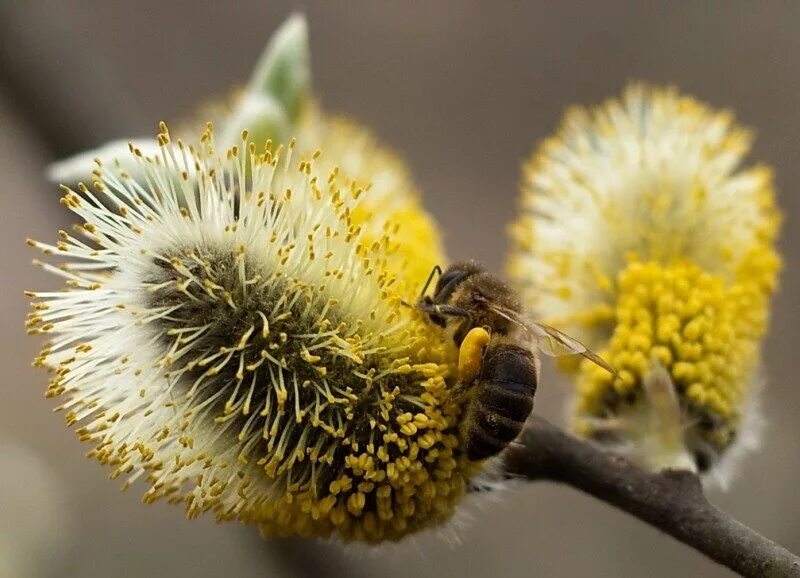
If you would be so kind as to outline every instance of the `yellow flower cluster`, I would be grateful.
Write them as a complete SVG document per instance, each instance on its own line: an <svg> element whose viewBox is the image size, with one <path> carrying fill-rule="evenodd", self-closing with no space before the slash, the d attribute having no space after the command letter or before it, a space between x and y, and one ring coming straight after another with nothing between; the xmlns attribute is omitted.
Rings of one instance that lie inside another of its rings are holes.
<svg viewBox="0 0 800 578"><path fill-rule="evenodd" d="M54 372L47 395L61 397L68 424L80 424L78 436L96 446L90 455L114 468L111 477L146 478L150 486L144 500L184 501L190 516L213 510L219 519L259 524L266 533L310 535L371 542L395 539L449 519L465 490L468 479L481 467L460 455L458 431L459 402L452 395L457 349L442 331L433 329L418 310L405 306L406 289L392 268L394 246L406 242L399 229L382 226L380 235L368 233L367 223L393 221L373 213L382 207L366 200L374 191L321 162L326 154L253 143L245 132L239 145L218 154L210 125L196 144L175 143L162 125L159 157L147 157L134 147L131 151L144 178L139 181L118 165L96 167L94 189L109 201L102 204L86 186L67 190L62 203L84 220L74 236L62 231L57 245L28 241L34 248L69 259L59 267L39 263L47 270L67 279L68 291L34 292L28 332L50 337L36 363ZM404 214L412 231L428 226L426 217L405 205Z"/></svg>
<svg viewBox="0 0 800 578"><path fill-rule="evenodd" d="M763 166L741 167L753 136L735 123L731 112L715 110L673 90L634 85L597 108L571 108L557 134L545 141L525 168L521 217L512 228L513 246L510 269L527 305L546 321L584 340L620 372L617 379L589 363L563 365L578 373L575 425L581 433L639 453L666 446L647 445L664 423L677 423L686 455L696 456L699 447L712 448L710 460L697 460L700 470L711 466L742 433L758 365L760 341L767 327L770 298L775 289L780 262L774 246L781 219L775 204L771 170ZM660 404L649 397L661 374L669 380L669 403ZM681 458L646 459L651 464L688 463ZM678 419L650 418L655 413L670 410Z"/></svg>
<svg viewBox="0 0 800 578"><path fill-rule="evenodd" d="M601 416L625 414L624 406L635 406L645 394L641 380L651 372L653 361L661 364L670 374L679 397L684 400L689 420L698 420L701 435L720 452L732 442L738 427L758 357L759 342L766 328L768 296L760 287L773 287L777 265L775 254L763 255L761 275L730 284L720 275L709 274L689 262L663 265L654 261L633 261L618 276L614 330L608 346L601 354L619 373L618 379L591 365L584 366L578 381L578 416Z"/></svg>
<svg viewBox="0 0 800 578"><path fill-rule="evenodd" d="M458 450L457 422L461 409L450 397L450 390L441 374L418 381L418 385L386 391L383 396L380 412L368 417L370 431L349 440L340 456L341 466L323 489L292 488L277 499L248 505L238 516L244 521L258 523L265 535L337 536L342 539L374 542L399 539L422 528L448 521L465 492L467 480L480 469L480 465L469 461ZM412 366L414 372L429 373L434 364Z"/></svg>
<svg viewBox="0 0 800 578"><path fill-rule="evenodd" d="M353 222L361 227L365 242L375 242L389 232L390 243L386 248L387 263L407 299L416 298L423 283L435 265L443 265L446 261L440 235L435 222L422 205L419 192L404 161L374 135L368 128L343 117L329 114L321 109L309 96L301 100L298 118L295 125L290 128L300 150L307 151L323 150L326 154L314 160L318 171L328 173L335 170L341 186L358 188L370 191L352 214ZM207 104L201 109L206 118L218 119L223 125L237 104L244 96L238 90L226 101ZM178 130L177 134L190 136L202 125L198 118L184 123ZM258 142L266 142L272 134L250 134Z"/></svg>
<svg viewBox="0 0 800 578"><path fill-rule="evenodd" d="M299 145L311 150L318 148L328 152L328 156L318 159L320 170L327 171L336 168L341 182L368 189L369 193L353 215L354 222L362 227L366 240L376 240L389 231L391 242L387 248L388 266L402 287L401 292L409 299L416 298L425 280L435 265L444 265L446 261L439 232L432 218L422 205L419 193L404 162L396 154L377 139L367 128L344 118L326 114L312 102L307 102L302 109L296 133Z"/></svg>
<svg viewBox="0 0 800 578"><path fill-rule="evenodd" d="M60 267L39 265L68 279L72 291L39 293L28 323L30 332L52 336L36 363L55 372L47 395L63 397L68 424L80 424L79 437L96 445L90 455L114 468L111 477L148 478L147 502L162 498L185 502L190 516L213 510L219 518L258 524L265 533L312 535L373 542L394 539L449 519L477 467L460 455L457 421L461 407L451 396L456 351L451 341L405 303L413 302L432 267L445 261L435 224L422 206L405 164L363 127L322 112L311 98L307 29L304 18L294 15L273 35L246 87L204 107L201 114L180 124L175 141L164 126L157 139L115 142L53 165L50 178L70 182L92 179L96 192L82 185L66 194L63 203L87 221L76 230L89 241L62 233L57 247L31 241L34 247L72 259ZM190 144L210 119L199 143ZM274 145L292 139L288 148Z"/></svg>

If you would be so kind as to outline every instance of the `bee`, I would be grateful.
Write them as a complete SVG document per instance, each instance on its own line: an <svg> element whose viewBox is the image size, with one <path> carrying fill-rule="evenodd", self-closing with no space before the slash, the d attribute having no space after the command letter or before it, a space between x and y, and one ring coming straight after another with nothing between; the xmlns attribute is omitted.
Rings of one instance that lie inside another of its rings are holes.
<svg viewBox="0 0 800 578"><path fill-rule="evenodd" d="M466 416L461 426L467 458L478 462L496 455L517 438L532 411L540 367L538 350L550 356L579 354L613 373L613 369L583 344L553 328L527 319L517 295L502 281L490 274L476 261L452 263L445 271L435 266L421 293L417 306L435 324L448 330L459 349L457 395L466 396ZM426 294L435 274L438 278L432 297Z"/></svg>

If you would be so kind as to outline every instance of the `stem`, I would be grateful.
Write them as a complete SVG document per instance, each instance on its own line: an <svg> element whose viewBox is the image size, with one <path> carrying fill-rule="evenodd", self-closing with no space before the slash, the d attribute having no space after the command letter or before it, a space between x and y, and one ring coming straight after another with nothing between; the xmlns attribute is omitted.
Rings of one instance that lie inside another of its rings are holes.
<svg viewBox="0 0 800 578"><path fill-rule="evenodd" d="M529 480L546 480L566 484L614 506L657 528L743 576L754 577L800 577L800 559L786 549L735 520L708 502L698 477L689 471L668 470L655 474L640 469L620 457L607 453L590 443L578 440L543 419L534 418L518 443L506 450L505 465L509 477L523 477Z"/></svg>

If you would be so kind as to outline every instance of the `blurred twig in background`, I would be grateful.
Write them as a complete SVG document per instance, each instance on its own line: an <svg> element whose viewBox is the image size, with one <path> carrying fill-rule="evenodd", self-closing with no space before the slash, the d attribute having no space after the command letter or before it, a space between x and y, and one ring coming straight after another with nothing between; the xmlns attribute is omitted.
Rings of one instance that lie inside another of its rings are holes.
<svg viewBox="0 0 800 578"><path fill-rule="evenodd" d="M74 20L74 16L59 3L43 3L20 0L3 0L0 4L0 86L13 105L50 149L54 157L65 156L97 145L116 136L138 134L146 126L139 108L126 90L124 82L100 50L93 49L91 29Z"/></svg>
<svg viewBox="0 0 800 578"><path fill-rule="evenodd" d="M757 577L772 576L800 576L800 558L714 507L705 497L699 478L688 471L666 470L657 474L648 473L613 455L567 434L543 419L532 419L519 443L509 447L505 457L506 472L512 477L522 477L532 481L543 480L566 484L618 508L661 530L723 565L745 576Z"/></svg>
<svg viewBox="0 0 800 578"><path fill-rule="evenodd" d="M256 547L267 554L270 562L276 562L285 567L290 576L337 578L366 578L368 573L349 563L348 557L339 544L329 544L297 537L268 539L265 543L264 538L259 538L260 542Z"/></svg>

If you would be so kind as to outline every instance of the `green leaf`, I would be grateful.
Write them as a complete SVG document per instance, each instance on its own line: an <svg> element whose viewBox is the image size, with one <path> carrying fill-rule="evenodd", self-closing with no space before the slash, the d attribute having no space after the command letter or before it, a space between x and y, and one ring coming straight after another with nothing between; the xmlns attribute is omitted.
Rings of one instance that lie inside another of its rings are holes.
<svg viewBox="0 0 800 578"><path fill-rule="evenodd" d="M294 14L288 18L273 35L257 63L247 88L248 93L265 95L277 101L285 111L287 120L293 125L297 119L303 103L310 91L311 77L307 22L303 14Z"/></svg>

